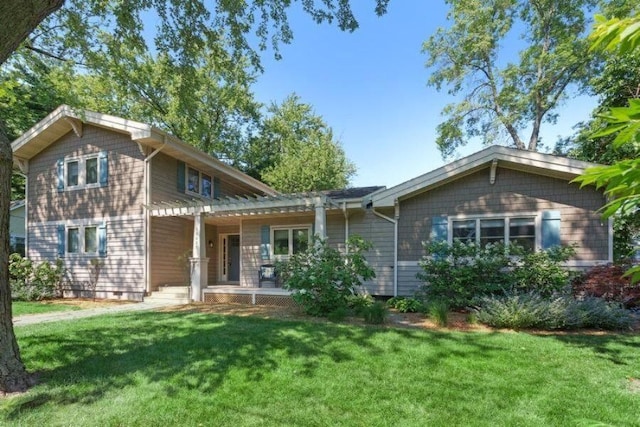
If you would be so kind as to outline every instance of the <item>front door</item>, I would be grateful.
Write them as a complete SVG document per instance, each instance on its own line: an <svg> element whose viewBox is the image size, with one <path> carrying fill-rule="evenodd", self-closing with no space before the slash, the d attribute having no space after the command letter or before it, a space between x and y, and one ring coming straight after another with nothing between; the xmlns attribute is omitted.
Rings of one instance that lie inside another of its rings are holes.
<svg viewBox="0 0 640 427"><path fill-rule="evenodd" d="M228 238L229 253L228 270L228 280L238 282L240 274L240 235L229 235Z"/></svg>
<svg viewBox="0 0 640 427"><path fill-rule="evenodd" d="M240 236L236 234L226 234L221 236L220 241L221 245L220 258L220 281L225 282L239 282L240 270Z"/></svg>

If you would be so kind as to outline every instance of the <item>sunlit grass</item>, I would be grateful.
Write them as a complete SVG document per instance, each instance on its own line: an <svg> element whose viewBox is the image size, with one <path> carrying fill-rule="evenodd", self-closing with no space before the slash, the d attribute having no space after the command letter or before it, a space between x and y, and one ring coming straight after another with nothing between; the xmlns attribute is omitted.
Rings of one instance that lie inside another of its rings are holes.
<svg viewBox="0 0 640 427"><path fill-rule="evenodd" d="M468 333L353 326L196 313L144 312L20 327L16 329L27 369L40 373L41 383L26 394L0 401L0 422L8 425L87 426L165 426L282 425L317 426L348 425L366 426L483 425L640 425L640 394L628 385L640 375L640 337L635 335L555 335L537 336L521 333Z"/></svg>
<svg viewBox="0 0 640 427"><path fill-rule="evenodd" d="M79 307L61 304L52 304L45 301L43 302L35 302L13 301L12 304L12 310L13 316L17 316L31 314L37 314L51 312L67 311L80 309Z"/></svg>

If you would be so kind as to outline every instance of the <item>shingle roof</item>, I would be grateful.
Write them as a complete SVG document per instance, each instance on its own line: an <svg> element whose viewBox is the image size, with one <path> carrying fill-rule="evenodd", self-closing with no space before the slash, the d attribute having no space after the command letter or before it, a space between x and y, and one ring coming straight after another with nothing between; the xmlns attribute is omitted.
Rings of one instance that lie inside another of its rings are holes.
<svg viewBox="0 0 640 427"><path fill-rule="evenodd" d="M370 186L366 187L357 187L338 190L333 190L323 191L322 193L328 197L335 200L344 199L351 199L360 198L382 189L386 187L383 186Z"/></svg>

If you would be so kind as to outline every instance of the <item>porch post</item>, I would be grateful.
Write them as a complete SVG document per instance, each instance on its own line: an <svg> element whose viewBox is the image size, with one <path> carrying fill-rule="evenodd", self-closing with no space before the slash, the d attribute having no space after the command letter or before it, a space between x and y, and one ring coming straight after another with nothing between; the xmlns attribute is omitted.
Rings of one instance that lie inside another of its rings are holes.
<svg viewBox="0 0 640 427"><path fill-rule="evenodd" d="M315 234L318 235L322 239L326 239L327 235L326 228L326 214L324 202L323 198L317 197L315 204Z"/></svg>
<svg viewBox="0 0 640 427"><path fill-rule="evenodd" d="M191 264L191 296L192 300L197 302L202 300L202 288L207 286L208 276L208 264L209 260L206 256L206 243L204 217L204 213L198 212L194 215L193 250L192 257L190 258Z"/></svg>

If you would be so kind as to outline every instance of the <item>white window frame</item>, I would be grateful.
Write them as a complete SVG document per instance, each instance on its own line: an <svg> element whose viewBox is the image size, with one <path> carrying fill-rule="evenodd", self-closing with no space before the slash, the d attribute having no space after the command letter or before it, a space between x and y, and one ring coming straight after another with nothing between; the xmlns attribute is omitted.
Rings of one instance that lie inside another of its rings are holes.
<svg viewBox="0 0 640 427"><path fill-rule="evenodd" d="M198 169L187 164L185 166L185 192L188 194L204 198L205 199L214 199L214 179L212 174L205 173ZM189 172L190 170L194 171L198 173L198 191L193 191L189 189ZM209 177L211 186L210 195L206 196L204 194L203 187L203 176Z"/></svg>
<svg viewBox="0 0 640 427"><path fill-rule="evenodd" d="M510 243L510 219L533 218L535 227L534 250L538 251L542 247L541 216L540 212L520 212L509 214L491 214L465 215L449 216L447 225L448 227L448 243L453 244L453 221L475 221L475 243L480 244L481 235L480 220L504 220L504 243L507 247Z"/></svg>
<svg viewBox="0 0 640 427"><path fill-rule="evenodd" d="M85 224L70 224L65 226L65 248L64 248L66 256L75 257L88 256L95 257L99 256L100 245L99 238L99 232L98 230L101 224L97 223L89 223ZM96 249L95 252L89 252L85 251L86 247L85 234L87 228L95 228ZM69 230L76 229L78 230L78 252L69 252Z"/></svg>
<svg viewBox="0 0 640 427"><path fill-rule="evenodd" d="M274 226L270 226L270 253L271 259L280 260L285 260L289 258L293 255L293 230L306 229L308 234L308 242L311 243L312 235L312 224L300 224L298 225ZM283 230L288 230L288 255L275 255L275 231L280 231Z"/></svg>
<svg viewBox="0 0 640 427"><path fill-rule="evenodd" d="M65 158L63 168L64 190L77 190L89 188L95 188L100 187L101 165L99 157L99 153L86 154L88 155L69 157ZM97 179L95 183L86 184L87 177L86 168L87 160L91 159L96 159L97 171ZM74 162L78 162L78 185L69 185L68 180L68 164Z"/></svg>

